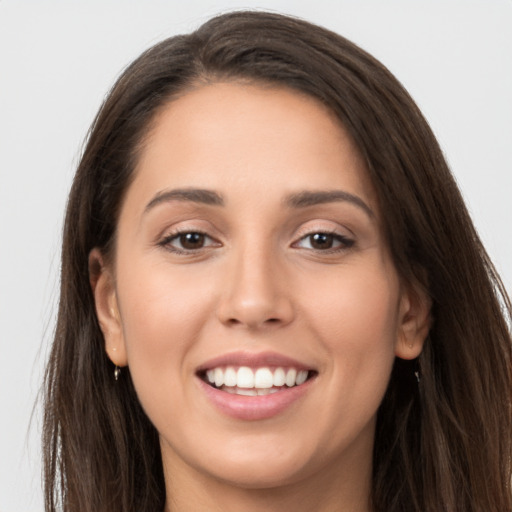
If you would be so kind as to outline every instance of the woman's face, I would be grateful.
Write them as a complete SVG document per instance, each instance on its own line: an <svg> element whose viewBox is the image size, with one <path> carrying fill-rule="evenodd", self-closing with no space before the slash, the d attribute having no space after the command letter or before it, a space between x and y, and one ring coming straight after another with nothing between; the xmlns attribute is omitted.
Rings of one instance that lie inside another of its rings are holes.
<svg viewBox="0 0 512 512"><path fill-rule="evenodd" d="M328 472L369 479L376 412L385 391L395 356L414 358L420 353L423 337L420 314L402 287L383 238L379 208L362 159L341 124L318 101L286 89L229 83L203 86L168 104L159 115L139 159L134 181L128 189L120 214L116 250L112 268L104 268L95 286L98 313L110 358L119 366L128 365L141 404L160 435L164 465L171 474L199 475L246 487L266 487L292 483ZM102 260L98 250L90 258Z"/></svg>

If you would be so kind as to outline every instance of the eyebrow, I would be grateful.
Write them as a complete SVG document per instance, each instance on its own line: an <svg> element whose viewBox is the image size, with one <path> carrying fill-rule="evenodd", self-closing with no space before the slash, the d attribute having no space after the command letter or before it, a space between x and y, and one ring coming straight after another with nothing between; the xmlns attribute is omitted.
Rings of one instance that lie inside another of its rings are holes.
<svg viewBox="0 0 512 512"><path fill-rule="evenodd" d="M341 190L328 190L326 191L304 191L288 195L284 201L287 206L293 208L303 208L316 205L334 202L348 202L362 209L369 217L373 219L375 215L371 208L358 196Z"/></svg>
<svg viewBox="0 0 512 512"><path fill-rule="evenodd" d="M342 190L329 190L327 191L303 191L291 194L285 197L284 204L289 207L296 209L328 203L335 202L348 202L362 209L370 218L374 218L375 214L371 209L360 197ZM145 209L145 213L159 204L166 202L179 201L189 201L201 204L220 206L224 206L224 199L220 194L212 190L193 188L165 190L157 193L147 205Z"/></svg>
<svg viewBox="0 0 512 512"><path fill-rule="evenodd" d="M177 201L189 201L202 204L220 206L224 206L224 201L221 195L214 191L205 189L187 188L181 189L165 190L157 193L147 205L145 209L145 213L147 212L159 204L166 202Z"/></svg>

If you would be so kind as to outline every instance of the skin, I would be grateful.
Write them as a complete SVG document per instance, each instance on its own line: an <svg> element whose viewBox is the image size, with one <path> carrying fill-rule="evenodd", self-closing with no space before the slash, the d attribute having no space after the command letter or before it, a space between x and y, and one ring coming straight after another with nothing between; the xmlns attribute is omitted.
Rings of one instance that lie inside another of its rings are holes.
<svg viewBox="0 0 512 512"><path fill-rule="evenodd" d="M235 511L368 511L376 412L384 394L395 356L410 359L419 356L428 329L429 305L427 299L402 284L392 262L382 232L377 199L360 155L341 124L318 101L287 89L234 83L218 83L197 88L169 103L159 114L137 164L136 176L125 197L118 222L117 244L112 264L107 266L99 249L90 254L91 267L99 264L101 271L92 283L108 356L119 366L128 365L141 403L160 435L168 497L166 511L210 510ZM258 353L269 350L300 360L318 372L307 393L280 414L265 420L249 421L228 417L212 405L198 384L196 369L209 359L235 351ZM297 207L284 202L291 193L335 190L351 194L368 208L347 199ZM223 197L224 205L204 204L182 199L154 200L165 191L192 188L208 189ZM184 252L175 231L207 233L204 243ZM313 233L335 233L331 249L312 244Z"/></svg>

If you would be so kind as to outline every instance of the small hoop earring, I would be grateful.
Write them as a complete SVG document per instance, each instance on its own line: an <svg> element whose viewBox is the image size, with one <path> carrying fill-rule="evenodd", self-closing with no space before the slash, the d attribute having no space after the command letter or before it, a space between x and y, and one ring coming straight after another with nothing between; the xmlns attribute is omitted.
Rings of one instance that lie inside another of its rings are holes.
<svg viewBox="0 0 512 512"><path fill-rule="evenodd" d="M114 372L114 377L117 382L119 377L119 376L121 372L121 370L116 364Z"/></svg>

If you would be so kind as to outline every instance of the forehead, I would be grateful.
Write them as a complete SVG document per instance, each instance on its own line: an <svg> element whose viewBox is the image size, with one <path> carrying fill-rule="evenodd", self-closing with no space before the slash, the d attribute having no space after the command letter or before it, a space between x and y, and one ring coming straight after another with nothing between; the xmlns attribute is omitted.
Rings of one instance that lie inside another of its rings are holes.
<svg viewBox="0 0 512 512"><path fill-rule="evenodd" d="M127 196L138 196L142 202L157 192L169 187L201 187L225 192L228 200L231 193L241 192L266 198L300 190L341 188L364 197L375 206L374 192L362 158L354 143L338 119L319 101L304 94L285 88L234 83L215 83L197 88L173 100L163 107L156 117L139 157L135 177Z"/></svg>

